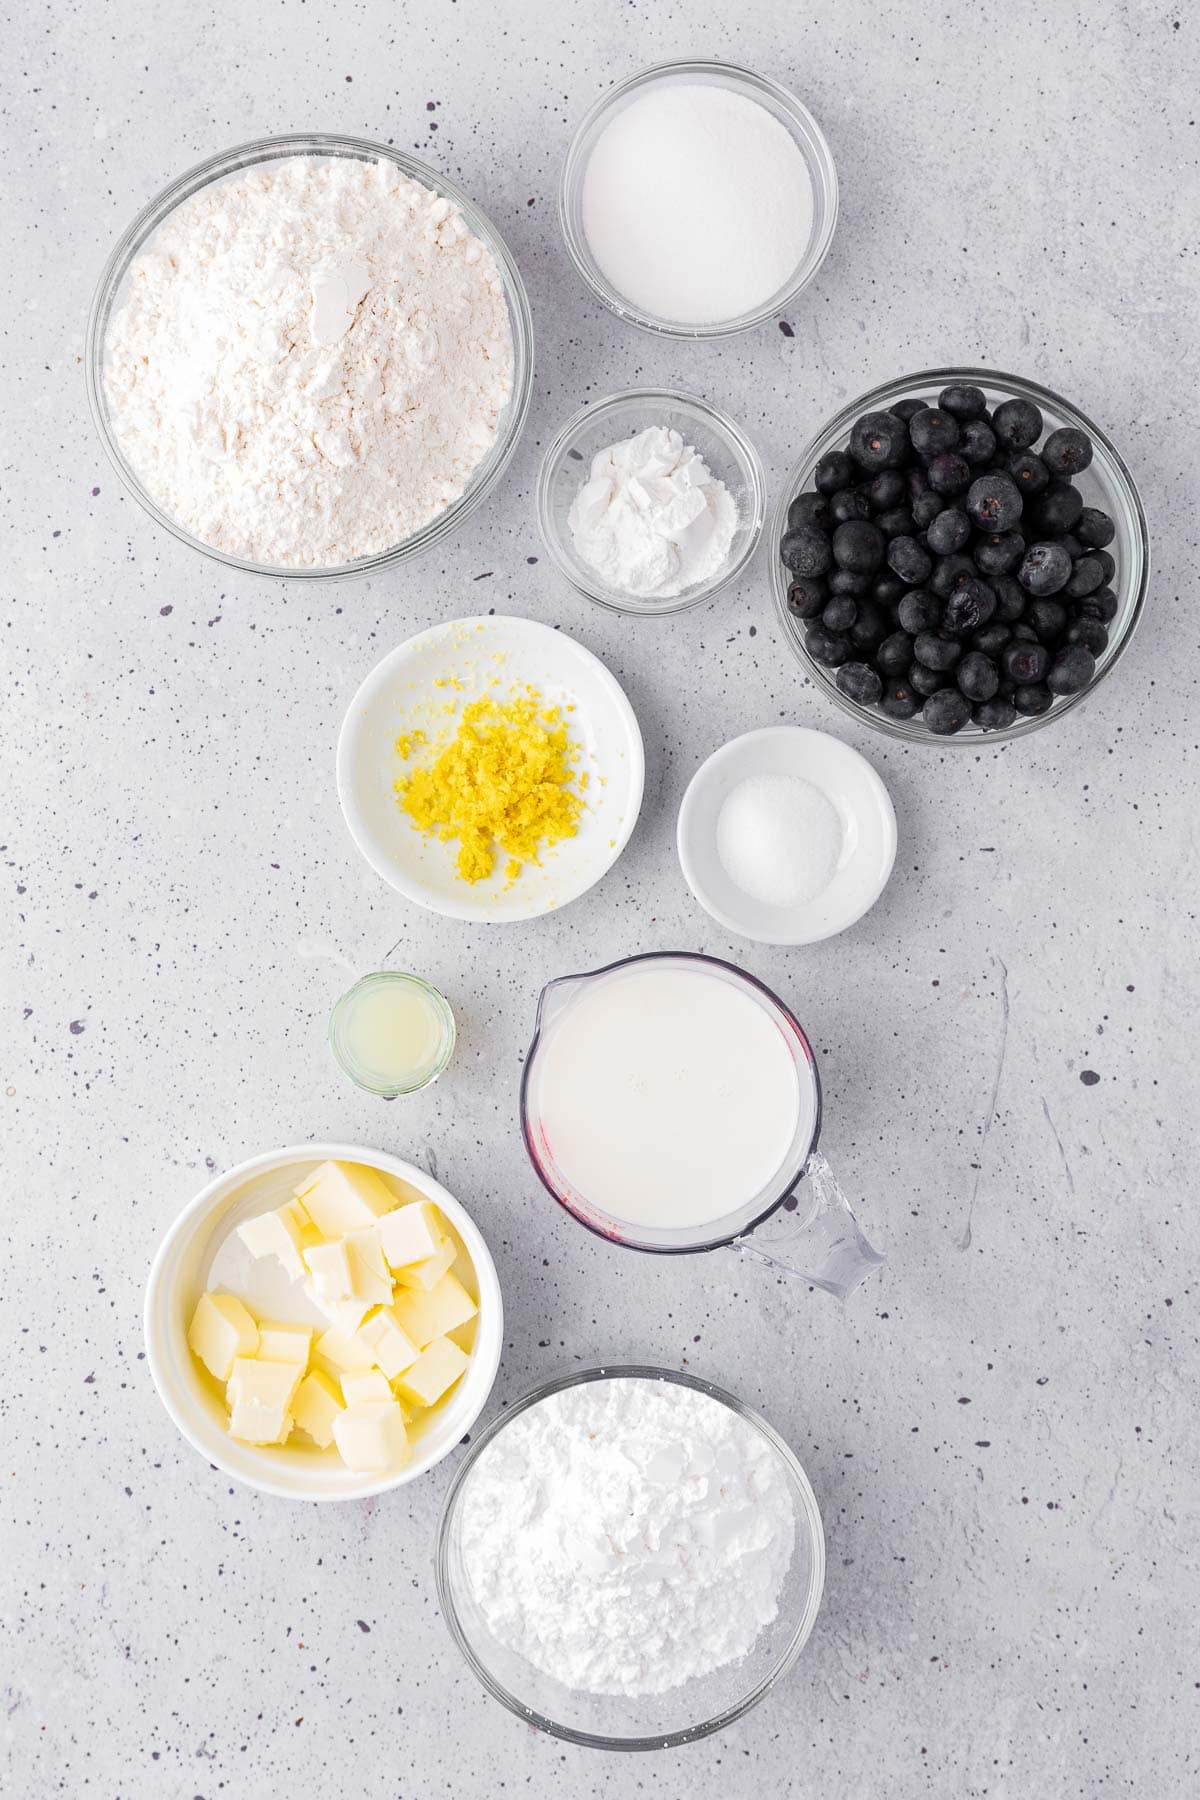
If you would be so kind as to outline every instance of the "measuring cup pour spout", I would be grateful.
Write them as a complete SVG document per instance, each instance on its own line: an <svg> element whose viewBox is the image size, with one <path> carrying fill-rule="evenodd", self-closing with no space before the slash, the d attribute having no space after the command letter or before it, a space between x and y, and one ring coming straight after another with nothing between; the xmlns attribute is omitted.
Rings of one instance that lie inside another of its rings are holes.
<svg viewBox="0 0 1200 1800"><path fill-rule="evenodd" d="M885 1259L864 1237L826 1158L816 1150L808 1158L804 1172L810 1204L806 1211L802 1201L789 1212L786 1203L753 1231L732 1241L741 1254L799 1277L843 1300Z"/></svg>

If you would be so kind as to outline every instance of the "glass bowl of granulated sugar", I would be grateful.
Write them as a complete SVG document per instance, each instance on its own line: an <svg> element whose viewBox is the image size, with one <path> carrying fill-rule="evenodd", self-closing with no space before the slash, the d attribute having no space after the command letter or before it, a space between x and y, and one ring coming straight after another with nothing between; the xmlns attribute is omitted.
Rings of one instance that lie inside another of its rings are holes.
<svg viewBox="0 0 1200 1800"><path fill-rule="evenodd" d="M533 352L531 314L514 258L489 220L451 180L400 150L351 138L306 134L265 139L229 150L179 177L141 212L116 244L98 286L88 324L85 364L89 401L102 442L126 488L153 519L194 548L244 571L291 579L373 573L449 535L495 486L513 454L530 406Z"/></svg>
<svg viewBox="0 0 1200 1800"><path fill-rule="evenodd" d="M473 1442L447 1494L439 1536L436 1573L440 1603L454 1639L483 1687L524 1721L577 1744L616 1751L670 1748L720 1730L762 1700L795 1664L814 1626L824 1583L824 1544L818 1504L799 1460L767 1422L728 1393L700 1379L660 1368L612 1365L548 1382L508 1409Z"/></svg>

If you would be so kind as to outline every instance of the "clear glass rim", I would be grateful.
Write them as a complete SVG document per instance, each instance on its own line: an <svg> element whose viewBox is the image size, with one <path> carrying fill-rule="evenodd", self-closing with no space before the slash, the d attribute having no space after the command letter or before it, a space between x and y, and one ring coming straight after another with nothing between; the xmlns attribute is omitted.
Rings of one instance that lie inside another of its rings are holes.
<svg viewBox="0 0 1200 1800"><path fill-rule="evenodd" d="M739 65L715 59L687 59L656 64L640 70L600 96L585 113L571 140L560 174L558 205L560 229L570 258L580 278L596 298L621 319L651 333L672 338L703 340L731 336L762 324L792 304L820 271L835 234L840 206L836 167L828 141L815 117L799 99L781 84ZM825 215L822 230L807 246L791 282L761 306L734 319L713 324L691 325L663 319L636 307L607 282L596 265L571 216L571 202L583 175L583 149L605 113L638 89L661 79L678 76L723 77L736 87L747 87L771 98L799 128L799 143L815 187L820 189Z"/></svg>
<svg viewBox="0 0 1200 1800"><path fill-rule="evenodd" d="M619 391L578 408L555 435L542 459L537 480L536 503L540 536L557 570L576 592L611 612L639 618L676 614L710 601L746 571L761 541L766 511L766 484L760 457L751 441L732 417L704 399L679 390L645 387ZM748 473L753 500L753 516L741 554L698 590L660 603L637 596L620 599L612 589L584 581L581 571L566 559L554 521L550 497L555 466L584 427L623 404L656 402L697 411L717 433L727 439Z"/></svg>
<svg viewBox="0 0 1200 1800"><path fill-rule="evenodd" d="M498 483L513 456L527 420L532 394L534 346L531 308L515 259L491 220L452 179L414 156L378 142L335 134L297 132L247 141L193 165L145 204L118 239L106 261L91 302L85 335L84 370L89 407L101 443L123 487L155 522L191 548L220 563L246 573L284 580L340 580L373 573L398 563L446 537ZM335 156L368 161L388 160L410 178L455 202L472 229L494 255L502 277L513 342L513 386L506 417L495 443L473 472L465 492L433 520L399 544L345 564L314 567L263 563L241 558L202 541L158 505L122 452L111 424L103 377L105 340L115 297L132 261L175 208L193 194L236 171L260 163L300 155Z"/></svg>
<svg viewBox="0 0 1200 1800"><path fill-rule="evenodd" d="M771 519L770 574L776 609L786 643L819 689L854 719L902 743L935 747L978 749L1014 741L1061 719L1070 710L1088 700L1122 657L1143 615L1150 574L1149 540L1144 511L1131 472L1105 432L1077 407L1052 390L1025 377L998 370L970 367L921 370L880 384L847 404L810 440L785 479ZM1122 594L1132 596L1120 635L1088 687L1074 695L1062 697L1043 715L1019 719L1010 726L988 731L972 726L949 736L936 735L914 721L897 721L850 698L809 654L787 607L787 578L777 550L792 500L809 482L817 460L846 437L857 415L901 398L922 387L940 387L954 383L969 383L999 389L1046 406L1088 434L1103 455L1100 477L1108 499L1124 513L1134 547L1133 567L1120 573Z"/></svg>
<svg viewBox="0 0 1200 1800"><path fill-rule="evenodd" d="M820 1607L825 1577L825 1544L821 1516L810 1480L791 1446L761 1414L734 1395L701 1377L652 1365L607 1364L545 1381L507 1408L478 1435L454 1475L443 1504L435 1556L435 1576L439 1601L451 1636L481 1685L515 1715L549 1734L581 1746L605 1750L642 1751L673 1748L713 1734L744 1715L765 1698L796 1663L812 1631ZM454 1600L449 1573L450 1545L455 1514L468 1478L482 1452L521 1413L556 1393L597 1381L614 1379L656 1380L691 1388L726 1406L758 1432L784 1461L800 1501L798 1529L807 1524L810 1554L809 1589L805 1606L788 1644L770 1671L739 1701L698 1725L670 1733L620 1738L585 1732L559 1723L523 1704L481 1663L465 1633Z"/></svg>
<svg viewBox="0 0 1200 1800"><path fill-rule="evenodd" d="M358 979L336 1001L331 1013L327 1034L330 1050L339 1068L358 1087L379 1097L390 1099L418 1092L432 1085L448 1067L456 1045L456 1024L449 1003L438 989L422 977L408 971L380 970L370 972ZM353 1056L343 1039L342 1030L354 999L366 989L391 985L401 985L414 988L431 1001L442 1025L442 1045L428 1071L411 1083L382 1083L371 1077Z"/></svg>

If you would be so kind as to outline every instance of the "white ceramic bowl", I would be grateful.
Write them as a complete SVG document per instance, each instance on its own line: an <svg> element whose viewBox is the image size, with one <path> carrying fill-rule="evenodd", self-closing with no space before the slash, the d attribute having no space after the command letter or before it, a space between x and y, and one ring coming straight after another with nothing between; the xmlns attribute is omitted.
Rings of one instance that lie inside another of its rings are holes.
<svg viewBox="0 0 1200 1800"><path fill-rule="evenodd" d="M359 1499L408 1484L447 1456L471 1428L486 1402L498 1367L503 1331L502 1299L494 1264L480 1231L462 1205L424 1171L397 1157L351 1145L313 1144L269 1152L246 1161L208 1184L186 1207L166 1235L152 1264L145 1301L145 1333L150 1370L164 1406L181 1433L208 1462L259 1491L284 1498L322 1501ZM318 1316L272 1258L253 1263L232 1234L246 1217L281 1206L309 1171L325 1159L364 1164L378 1171L402 1199L407 1188L437 1204L460 1250L455 1272L479 1302L469 1369L447 1399L413 1422L413 1458L401 1471L365 1475L346 1470L335 1450L321 1451L304 1441L277 1447L255 1447L230 1438L219 1389L206 1378L189 1349L186 1336L194 1306L217 1269L216 1280L246 1294L258 1316L317 1323ZM238 1257L245 1259L245 1283L235 1277Z"/></svg>
<svg viewBox="0 0 1200 1800"><path fill-rule="evenodd" d="M644 780L644 751L636 716L616 679L592 653L561 631L518 617L486 616L445 622L406 641L376 666L355 695L342 725L337 754L337 781L342 810L357 848L380 876L413 902L445 916L490 923L524 920L553 911L581 895L610 869L629 839L640 811ZM583 751L580 767L588 772L587 804L576 836L544 851L539 865L526 865L516 881L506 885L502 855L492 876L471 886L455 874L456 840L444 843L418 832L396 801L395 780L418 764L401 760L395 741L406 730L452 734L455 722L443 710L449 703L473 700L486 690L505 699L513 684L533 684L547 704L573 708L566 716L570 735Z"/></svg>
<svg viewBox="0 0 1200 1800"><path fill-rule="evenodd" d="M739 935L764 943L798 945L819 941L841 932L861 918L883 892L894 863L897 839L896 818L890 797L879 775L859 752L830 734L799 727L774 727L747 733L720 747L696 772L685 794L678 817L677 848L683 874L693 894L712 917ZM836 810L842 825L842 847L836 871L828 886L810 901L787 907L764 903L742 890L725 870L717 850L717 824L725 799L740 782L754 775L799 775L823 791Z"/></svg>

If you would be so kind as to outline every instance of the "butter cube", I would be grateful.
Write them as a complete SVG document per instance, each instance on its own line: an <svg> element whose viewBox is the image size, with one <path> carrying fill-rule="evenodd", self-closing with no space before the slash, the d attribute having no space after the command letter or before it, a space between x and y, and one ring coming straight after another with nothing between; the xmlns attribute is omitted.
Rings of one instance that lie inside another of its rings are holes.
<svg viewBox="0 0 1200 1800"><path fill-rule="evenodd" d="M256 1354L259 1359L270 1361L296 1363L303 1369L307 1367L311 1350L312 1330L308 1326L265 1322L259 1324L259 1342Z"/></svg>
<svg viewBox="0 0 1200 1800"><path fill-rule="evenodd" d="M316 1292L315 1285L311 1280L304 1283L304 1291L306 1295L336 1329L344 1335L352 1335L372 1308L370 1301L355 1297L337 1301L322 1300Z"/></svg>
<svg viewBox="0 0 1200 1800"><path fill-rule="evenodd" d="M436 1337L444 1336L477 1315L477 1305L453 1274L446 1273L429 1292L406 1289L397 1292L391 1309L401 1327L422 1350Z"/></svg>
<svg viewBox="0 0 1200 1800"><path fill-rule="evenodd" d="M396 1380L394 1390L397 1398L420 1407L431 1407L461 1376L469 1365L470 1357L455 1343L446 1337L437 1337L425 1348L414 1364Z"/></svg>
<svg viewBox="0 0 1200 1800"><path fill-rule="evenodd" d="M401 1326L393 1308L382 1308L366 1318L358 1330L355 1341L363 1346L375 1366L382 1370L389 1380L400 1374L416 1360L420 1348Z"/></svg>
<svg viewBox="0 0 1200 1800"><path fill-rule="evenodd" d="M347 1406L390 1400L395 1398L387 1379L377 1368L361 1372L345 1372L341 1378L342 1396Z"/></svg>
<svg viewBox="0 0 1200 1800"><path fill-rule="evenodd" d="M375 1230L348 1233L342 1240L347 1254L355 1297L366 1301L368 1305L386 1305L392 1298L393 1281L384 1261Z"/></svg>
<svg viewBox="0 0 1200 1800"><path fill-rule="evenodd" d="M285 1442L291 1429L290 1407L304 1373L296 1363L262 1361L250 1358L238 1358L234 1361L226 1394L231 1404L229 1434L243 1442L266 1445Z"/></svg>
<svg viewBox="0 0 1200 1800"><path fill-rule="evenodd" d="M313 1246L303 1252L303 1264L308 1270L312 1278L314 1297L323 1305L355 1297L353 1277L347 1252L341 1240Z"/></svg>
<svg viewBox="0 0 1200 1800"><path fill-rule="evenodd" d="M422 1261L399 1268L395 1273L395 1281L402 1287L431 1291L456 1261L457 1250L451 1239L443 1237L436 1254Z"/></svg>
<svg viewBox="0 0 1200 1800"><path fill-rule="evenodd" d="M300 1383L292 1404L293 1422L302 1429L323 1449L333 1443L333 1422L343 1404L333 1380L323 1370L312 1370Z"/></svg>
<svg viewBox="0 0 1200 1800"><path fill-rule="evenodd" d="M395 1196L376 1172L362 1165L324 1162L293 1192L325 1238L339 1238L351 1231L371 1225L375 1219L396 1206Z"/></svg>
<svg viewBox="0 0 1200 1800"><path fill-rule="evenodd" d="M301 1256L302 1240L302 1229L285 1207L244 1220L237 1228L237 1235L254 1258L273 1256L279 1260L292 1281L302 1278L305 1271Z"/></svg>
<svg viewBox="0 0 1200 1800"><path fill-rule="evenodd" d="M253 1356L257 1350L259 1338L258 1328L252 1316L237 1296L221 1293L204 1293L198 1303L189 1328L187 1341L191 1350L217 1380L227 1381L236 1358Z"/></svg>
<svg viewBox="0 0 1200 1800"><path fill-rule="evenodd" d="M389 1266L394 1270L436 1256L443 1236L440 1215L432 1202L424 1201L402 1206L388 1213L380 1220L378 1230L383 1253Z"/></svg>
<svg viewBox="0 0 1200 1800"><path fill-rule="evenodd" d="M338 1450L347 1467L356 1472L385 1472L403 1466L411 1454L400 1405L391 1399L381 1402L372 1402L347 1407L333 1418L333 1431Z"/></svg>
<svg viewBox="0 0 1200 1800"><path fill-rule="evenodd" d="M366 1370L374 1366L374 1355L370 1348L359 1341L358 1333L350 1334L342 1332L336 1327L332 1327L317 1339L313 1349L314 1358L324 1367L339 1377L343 1372Z"/></svg>

